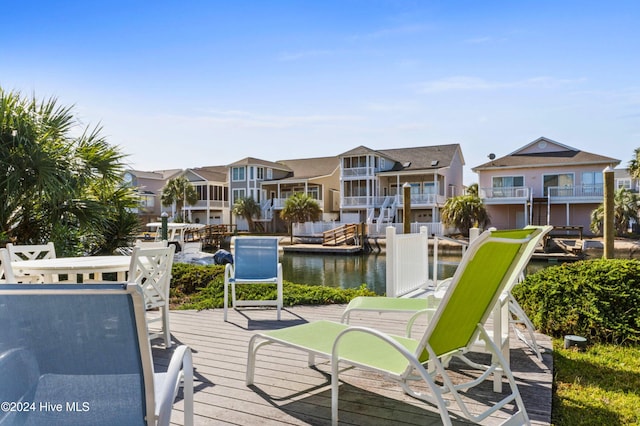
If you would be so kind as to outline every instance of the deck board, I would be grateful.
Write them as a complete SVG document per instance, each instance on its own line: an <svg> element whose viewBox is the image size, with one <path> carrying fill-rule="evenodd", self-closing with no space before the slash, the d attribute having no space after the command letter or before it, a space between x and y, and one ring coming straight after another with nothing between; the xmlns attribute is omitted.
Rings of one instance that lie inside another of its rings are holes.
<svg viewBox="0 0 640 426"><path fill-rule="evenodd" d="M265 346L258 352L254 386L248 387L244 384L248 342L255 332L293 325L320 319L339 320L345 305L291 306L282 312L282 321L276 321L274 309L246 309L229 312L229 322L224 323L221 309L198 311L170 311L172 339L177 344L186 344L192 348L195 380L195 425L330 425L331 390L328 363L321 364L316 368L308 368L306 353L275 345ZM440 425L440 417L435 407L407 396L397 384L384 380L380 375L358 369L352 369L341 373L340 402L340 423L347 425ZM537 335L539 342L546 350L542 364L512 334L511 341L511 364L532 423L541 425L550 424L552 373L551 341L547 336ZM389 333L402 334L406 315L395 313L353 313L351 323L372 326ZM160 339L153 348L156 371L165 371L171 351L162 348ZM492 382L488 380L472 395L481 401L485 398L496 400L501 396L492 392ZM182 400L174 404L172 424L182 425ZM503 420L506 414L499 411L481 424L495 424ZM468 422L453 418L458 425ZM460 375L466 371L461 366ZM488 355L476 355L481 358Z"/></svg>

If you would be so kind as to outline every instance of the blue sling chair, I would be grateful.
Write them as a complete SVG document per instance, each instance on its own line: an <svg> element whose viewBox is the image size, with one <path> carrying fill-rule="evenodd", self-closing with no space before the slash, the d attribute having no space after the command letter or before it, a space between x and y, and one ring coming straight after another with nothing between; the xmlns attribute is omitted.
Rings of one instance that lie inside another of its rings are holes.
<svg viewBox="0 0 640 426"><path fill-rule="evenodd" d="M173 403L182 384L184 401L184 425L193 425L193 369L190 349L182 345L175 349L166 372L155 374L145 320L145 307L140 289L134 284L1 284L0 292L0 400L4 404L0 413L0 425L169 425Z"/></svg>
<svg viewBox="0 0 640 426"><path fill-rule="evenodd" d="M332 425L338 425L339 374L341 365L352 366L381 373L387 379L398 381L407 394L436 406L445 425L450 425L450 401L445 402L444 395L450 393L463 416L474 422L480 422L502 408L512 412L503 424L518 425L530 423L526 410L508 363L483 326L500 296L510 283L513 271L518 268L530 245L535 244L540 228L506 231L486 231L471 244L462 259L442 300L438 305L422 336L415 338L403 336L389 335L372 328L355 326L333 321L316 321L295 326L255 334L249 341L246 380L248 386L254 384L257 351L266 345L277 344L308 352L309 365L314 365L315 356L331 359ZM511 390L499 400L490 402L480 414L466 405L462 397L462 392L481 383L492 374L502 369ZM478 376L464 383L454 383L447 370L450 357L458 357L472 367L480 370ZM468 360L465 354L478 337L484 341L492 356L490 365L481 365ZM425 393L414 390L411 385L417 379L422 380L430 391Z"/></svg>

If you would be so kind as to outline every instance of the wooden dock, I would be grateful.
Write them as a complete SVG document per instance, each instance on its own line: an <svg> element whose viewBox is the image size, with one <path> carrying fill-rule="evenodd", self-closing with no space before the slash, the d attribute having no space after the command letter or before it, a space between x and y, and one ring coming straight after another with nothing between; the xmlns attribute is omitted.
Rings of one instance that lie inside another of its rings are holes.
<svg viewBox="0 0 640 426"><path fill-rule="evenodd" d="M171 311L171 335L176 344L186 344L192 348L195 371L195 425L330 425L330 382L328 365L320 365L317 369L307 368L307 354L274 345L260 349L257 359L255 386L248 387L244 384L248 341L255 332L288 326L318 319L339 319L345 305L287 307L282 313L282 321L275 321L275 311L271 309L248 309L229 312L229 322L224 323L221 309L201 311ZM410 397L403 393L397 384L383 380L379 375L353 368L341 374L340 405L341 425L440 425L440 418L434 407ZM546 425L550 424L552 375L552 358L549 338L538 334L538 340L546 350L542 363L512 335L511 350L511 365L533 425ZM391 313L382 315L367 313L353 313L352 324L371 325L388 332L403 333L405 317L401 314ZM166 369L171 351L154 345L153 352L157 372ZM473 393L481 401L500 398L499 394L493 393L491 379ZM182 400L175 403L172 418L172 424L182 424ZM506 414L499 411L481 424L497 424ZM460 365L459 374L465 374L465 369ZM467 422L454 420L455 424L467 424Z"/></svg>

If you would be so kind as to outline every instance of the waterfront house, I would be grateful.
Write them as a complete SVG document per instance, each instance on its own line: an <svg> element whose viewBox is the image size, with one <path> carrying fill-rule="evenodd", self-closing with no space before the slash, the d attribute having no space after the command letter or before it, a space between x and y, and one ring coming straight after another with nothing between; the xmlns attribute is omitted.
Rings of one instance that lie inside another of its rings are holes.
<svg viewBox="0 0 640 426"><path fill-rule="evenodd" d="M500 228L518 228L528 225L548 225L567 227L580 227L589 235L590 218L591 212L603 203L603 170L607 167L613 168L619 164L620 160L579 150L544 137L541 137L505 156L497 158L491 154L487 162L471 169L478 174L479 195L486 207L491 219L491 225Z"/></svg>
<svg viewBox="0 0 640 426"><path fill-rule="evenodd" d="M411 222L427 225L430 233L443 234L440 219L440 210L448 198L464 194L463 175L464 158L459 144L376 150L361 146L340 154L340 209L342 221L365 222L370 224L370 232L383 230L389 223L399 223L403 221L403 187L406 183L410 186L411 200Z"/></svg>
<svg viewBox="0 0 640 426"><path fill-rule="evenodd" d="M263 190L262 185L263 181L271 181L283 179L290 176L292 172L290 168L283 164L259 159L251 157L247 157L227 166L228 179L229 185L229 210L232 211L235 201L241 198L251 198L258 203L263 211L267 209L266 205L271 204L271 196L274 194L268 194ZM248 225L245 219L241 217L233 216L233 220L237 225L237 230L248 230ZM271 217L263 218L262 217L255 222L271 222Z"/></svg>
<svg viewBox="0 0 640 426"><path fill-rule="evenodd" d="M281 232L286 230L286 226L279 217L279 213L284 206L285 200L295 193L299 192L304 193L317 200L322 212L322 220L329 221L338 217L339 203L338 187L339 183L338 164L338 157L328 157L301 159L283 160L272 162L249 157L228 166L230 191L231 195L230 204L230 210L237 198L246 197L252 197L261 207L261 217L256 221L264 223L264 228ZM240 230L246 229L246 223L243 218L233 217Z"/></svg>
<svg viewBox="0 0 640 426"><path fill-rule="evenodd" d="M123 173L123 181L127 184L133 186L136 190L139 200L139 206L133 211L139 215L142 224L159 221L162 211L161 198L162 190L168 180L177 177L182 173L182 169L176 169L153 171L143 171L128 169Z"/></svg>
<svg viewBox="0 0 640 426"><path fill-rule="evenodd" d="M285 166L291 171L286 177L279 179L266 180L262 182L262 189L268 198L268 202L262 204L262 217L271 220L276 230L283 231L287 229L285 223L280 219L279 214L284 207L286 199L296 193L304 193L317 201L321 211L321 221L328 222L339 219L339 202L340 198L339 185L339 160L337 156L300 159L280 160L276 162Z"/></svg>
<svg viewBox="0 0 640 426"><path fill-rule="evenodd" d="M228 171L227 166L207 166L209 167L191 168L185 170L184 175L196 189L198 201L195 205L184 205L185 217L191 222L204 224L208 225L213 224L227 224L230 222Z"/></svg>

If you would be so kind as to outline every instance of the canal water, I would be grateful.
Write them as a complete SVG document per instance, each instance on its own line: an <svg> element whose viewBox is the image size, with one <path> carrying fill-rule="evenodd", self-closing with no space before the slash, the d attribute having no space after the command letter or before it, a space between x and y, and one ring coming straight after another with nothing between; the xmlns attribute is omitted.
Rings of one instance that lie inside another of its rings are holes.
<svg viewBox="0 0 640 426"><path fill-rule="evenodd" d="M386 292L386 258L385 253L348 255L291 253L287 252L281 256L284 280L300 284L321 285L342 288L357 288L364 284L371 290L381 295ZM447 256L439 255L438 278L443 279L452 276L460 259L460 256ZM430 257L429 261L430 269L430 276L433 276L432 266L433 262Z"/></svg>

